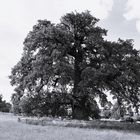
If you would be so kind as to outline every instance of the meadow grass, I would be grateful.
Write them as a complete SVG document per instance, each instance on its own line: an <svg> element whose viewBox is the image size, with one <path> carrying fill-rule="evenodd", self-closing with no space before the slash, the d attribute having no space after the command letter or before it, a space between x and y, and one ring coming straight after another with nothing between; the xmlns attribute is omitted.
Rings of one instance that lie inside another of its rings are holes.
<svg viewBox="0 0 140 140"><path fill-rule="evenodd" d="M0 140L140 140L140 134L124 132L119 131L119 132L112 130L106 130L100 129L102 130L92 129L78 128L51 126L50 126L30 125L22 123L19 123L17 120L18 117L11 114L6 114L0 113Z"/></svg>

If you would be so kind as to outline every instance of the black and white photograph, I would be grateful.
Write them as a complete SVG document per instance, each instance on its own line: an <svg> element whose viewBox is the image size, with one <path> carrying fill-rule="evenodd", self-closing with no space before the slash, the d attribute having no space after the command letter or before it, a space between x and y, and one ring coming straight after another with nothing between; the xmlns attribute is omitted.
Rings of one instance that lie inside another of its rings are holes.
<svg viewBox="0 0 140 140"><path fill-rule="evenodd" d="M0 0L0 140L140 140L140 0Z"/></svg>

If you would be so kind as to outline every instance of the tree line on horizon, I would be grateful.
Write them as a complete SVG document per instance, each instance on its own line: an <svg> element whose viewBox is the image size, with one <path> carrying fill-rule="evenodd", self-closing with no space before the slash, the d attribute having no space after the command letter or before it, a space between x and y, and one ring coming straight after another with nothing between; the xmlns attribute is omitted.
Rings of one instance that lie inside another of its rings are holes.
<svg viewBox="0 0 140 140"><path fill-rule="evenodd" d="M133 48L133 40L130 39L126 40L118 39L118 41L109 41L104 39L107 34L107 30L103 29L97 25L99 20L91 15L89 11L86 11L81 13L75 12L68 13L61 18L60 23L54 24L47 20L39 20L38 22L28 34L24 41L24 45L22 57L16 65L12 69L10 77L9 75L11 85L15 87L11 100L13 104L13 109L15 113L22 113L28 115L34 115L39 114L42 116L49 116L47 115L58 116L67 115L67 109L72 109L71 115L73 119L82 119L87 120L91 117L96 119L100 117L100 111L99 106L96 100L98 97L99 103L103 108L108 103L107 96L104 92L108 91L117 102L120 107L124 104L131 104L136 111L136 113L139 113L140 98L140 56L139 51Z"/></svg>
<svg viewBox="0 0 140 140"><path fill-rule="evenodd" d="M3 97L1 93L0 96L0 112L4 112L9 113L11 110L11 104L7 102L4 100L3 101Z"/></svg>

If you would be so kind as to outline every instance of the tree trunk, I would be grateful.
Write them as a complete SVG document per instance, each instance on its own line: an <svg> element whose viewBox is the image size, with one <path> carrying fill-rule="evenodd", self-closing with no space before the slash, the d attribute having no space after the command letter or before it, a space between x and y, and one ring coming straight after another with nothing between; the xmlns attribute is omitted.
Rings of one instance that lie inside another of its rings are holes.
<svg viewBox="0 0 140 140"><path fill-rule="evenodd" d="M88 115L89 112L86 107L85 105L87 98L86 97L82 95L82 97L80 96L81 97L77 97L79 98L77 102L78 102L78 104L74 104L73 113L73 117L74 119L83 120L88 120L89 113Z"/></svg>
<svg viewBox="0 0 140 140"><path fill-rule="evenodd" d="M76 57L74 67L74 92L73 90L74 95L76 95L78 91L78 85L81 80L81 72L79 64L80 66L80 61L82 60L78 60Z"/></svg>
<svg viewBox="0 0 140 140"><path fill-rule="evenodd" d="M80 63L82 62L83 57L81 53L77 53L76 57L75 57L74 72L74 84L73 95L74 99L72 107L72 115L73 119L84 120L86 119L87 121L88 117L85 107L85 102L81 101L80 101L82 96L80 96L81 92L80 94L81 91L79 87L79 84L81 80L81 72L82 72L80 67Z"/></svg>

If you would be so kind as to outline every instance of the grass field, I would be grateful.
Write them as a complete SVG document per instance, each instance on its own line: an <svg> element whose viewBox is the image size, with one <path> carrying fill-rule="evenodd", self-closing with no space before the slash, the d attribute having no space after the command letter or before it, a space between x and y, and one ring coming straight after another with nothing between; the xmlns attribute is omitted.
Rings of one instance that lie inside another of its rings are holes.
<svg viewBox="0 0 140 140"><path fill-rule="evenodd" d="M0 113L0 140L140 140L140 134L124 132L119 132L111 130L97 130L93 129L75 128L62 127L54 126L47 126L31 125L20 123L17 122L17 117L10 114L6 114Z"/></svg>

